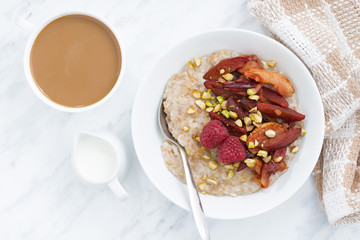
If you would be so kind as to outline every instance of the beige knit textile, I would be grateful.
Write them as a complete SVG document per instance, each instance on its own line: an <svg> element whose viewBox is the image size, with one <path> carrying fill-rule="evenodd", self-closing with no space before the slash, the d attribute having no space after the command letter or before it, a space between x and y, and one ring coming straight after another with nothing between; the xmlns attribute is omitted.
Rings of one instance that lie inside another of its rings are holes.
<svg viewBox="0 0 360 240"><path fill-rule="evenodd" d="M330 223L334 226L338 226L360 221L360 157L359 153L360 147L360 92L359 88L360 76L360 1L336 0L248 0L249 11L255 15L264 25L273 37L289 48L303 61L310 71L318 87L324 105L326 126L324 143L321 155L313 173L317 189ZM307 119L313 121L317 119Z"/></svg>

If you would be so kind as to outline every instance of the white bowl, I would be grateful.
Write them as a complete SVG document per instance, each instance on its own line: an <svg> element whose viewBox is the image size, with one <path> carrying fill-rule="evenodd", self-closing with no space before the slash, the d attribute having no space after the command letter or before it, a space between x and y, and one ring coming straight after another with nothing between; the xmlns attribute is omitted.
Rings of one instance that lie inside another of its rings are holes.
<svg viewBox="0 0 360 240"><path fill-rule="evenodd" d="M220 29L195 35L177 44L158 60L140 86L137 93L132 112L132 134L136 152L140 162L145 172L154 185L170 200L185 209L189 209L188 195L185 185L178 181L167 169L163 160L160 147L163 140L163 137L157 124L157 109L166 83L171 76L179 71L187 62L195 57L206 55L221 49L235 50L245 54L256 54L261 59L276 60L278 68L289 78L294 85L300 112L307 116L304 122L307 133L301 140L300 150L296 155L289 168L273 185L266 189L262 189L253 194L234 197L219 197L207 195L200 195L206 216L221 219L236 219L250 217L267 211L281 204L296 192L303 184L312 172L320 153L323 141L324 131L324 116L322 102L314 80L302 62L289 50L281 44L270 38L254 32L236 29Z"/></svg>
<svg viewBox="0 0 360 240"><path fill-rule="evenodd" d="M79 11L73 12L68 12L57 15L47 20L35 27L26 45L24 55L24 69L26 78L31 88L34 92L43 102L52 107L58 110L69 112L80 112L89 110L93 109L107 101L111 97L118 87L123 77L126 66L124 47L120 40L119 36L115 31L113 27L108 22L96 15ZM96 19L101 22L111 30L115 37L119 45L121 53L121 68L120 73L116 82L112 89L108 92L106 96L97 102L87 106L77 108L64 106L60 104L54 102L45 96L39 88L35 82L32 75L30 67L30 57L32 46L38 35L47 25L56 19L64 16L78 14L88 16Z"/></svg>

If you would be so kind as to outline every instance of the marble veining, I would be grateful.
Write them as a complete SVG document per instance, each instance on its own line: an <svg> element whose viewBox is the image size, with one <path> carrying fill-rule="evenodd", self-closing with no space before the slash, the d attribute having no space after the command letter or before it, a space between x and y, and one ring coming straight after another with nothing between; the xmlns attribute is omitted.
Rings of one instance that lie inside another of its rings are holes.
<svg viewBox="0 0 360 240"><path fill-rule="evenodd" d="M132 144L130 128L131 110L137 87L152 64L164 51L182 39L199 32L217 28L232 27L247 29L267 34L256 18L250 15L246 8L246 1L227 0L219 1L214 0L184 1L138 0L70 1L41 0L29 1L14 0L10 1L0 0L0 180L0 239L131 239L199 239L191 214L170 202L151 184L138 163ZM35 26L55 14L72 10L79 10L99 15L111 22L122 39L127 55L127 67L123 81L118 90L109 101L96 109L88 112L72 114L60 112L49 107L40 101L33 93L26 81L23 70L23 52L30 33L19 25L19 19L24 18ZM334 229L329 225L321 205L311 177L298 192L282 205L264 214L247 219L226 221L210 219L209 226L213 239L360 239L360 224ZM77 130L106 129L115 133L125 142L132 166L123 182L131 197L122 203L105 187L96 188L83 184L73 173L70 163L74 135Z"/></svg>

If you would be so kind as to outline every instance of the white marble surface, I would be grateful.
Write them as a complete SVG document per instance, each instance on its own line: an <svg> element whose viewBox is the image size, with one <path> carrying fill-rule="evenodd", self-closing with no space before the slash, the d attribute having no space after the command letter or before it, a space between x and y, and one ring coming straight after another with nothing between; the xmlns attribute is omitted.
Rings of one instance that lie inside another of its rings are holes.
<svg viewBox="0 0 360 240"><path fill-rule="evenodd" d="M135 93L143 75L159 55L178 41L192 34L211 29L225 27L234 27L247 29L266 34L259 22L247 12L246 1L233 0L175 1L146 0L80 1L65 0L41 1L0 0L0 239L168 239L199 239L191 214L171 203L151 184L138 163L132 144L130 128L131 109ZM17 25L18 18L23 17L35 25L57 13L71 10L81 10L99 14L111 22L124 40L128 56L128 63L123 82L109 102L90 112L72 114L56 111L44 104L35 96L26 82L23 70L23 50L29 34ZM209 220L210 231L213 239L360 239L360 224L335 229L329 225L315 190L313 180L309 179L301 189L289 200L280 206L265 214L248 219L232 221ZM94 188L83 184L74 176L70 164L70 160L74 133L79 130L95 130L107 129L113 132L126 142L131 167L124 183L131 196L128 200L121 202L106 188Z"/></svg>

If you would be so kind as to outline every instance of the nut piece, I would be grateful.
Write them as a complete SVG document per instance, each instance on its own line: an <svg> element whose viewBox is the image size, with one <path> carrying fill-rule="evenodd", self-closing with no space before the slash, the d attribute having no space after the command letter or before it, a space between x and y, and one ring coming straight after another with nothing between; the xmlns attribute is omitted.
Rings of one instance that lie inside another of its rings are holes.
<svg viewBox="0 0 360 240"><path fill-rule="evenodd" d="M265 135L270 138L274 138L276 136L276 132L274 130L270 129L266 131L265 130Z"/></svg>
<svg viewBox="0 0 360 240"><path fill-rule="evenodd" d="M235 122L236 125L240 127L244 126L243 125L242 121L239 119L238 118ZM231 114L231 111L230 112Z"/></svg>
<svg viewBox="0 0 360 240"><path fill-rule="evenodd" d="M225 101L223 97L222 96L218 96L216 97L219 103L221 104Z"/></svg>
<svg viewBox="0 0 360 240"><path fill-rule="evenodd" d="M259 150L257 154L257 156L262 156L260 157L266 158L268 156L268 152L264 150Z"/></svg>
<svg viewBox="0 0 360 240"><path fill-rule="evenodd" d="M283 158L284 157L277 157L279 158L274 158L275 163L276 162L280 162Z"/></svg>
<svg viewBox="0 0 360 240"><path fill-rule="evenodd" d="M208 165L211 170L215 170L218 166L218 163L214 160L210 160L212 161L209 161Z"/></svg>
<svg viewBox="0 0 360 240"><path fill-rule="evenodd" d="M192 114L196 112L194 108L193 107L189 107L186 112L188 114Z"/></svg>
<svg viewBox="0 0 360 240"><path fill-rule="evenodd" d="M194 69L194 66L192 62L190 60L188 63L188 67L192 69Z"/></svg>
<svg viewBox="0 0 360 240"><path fill-rule="evenodd" d="M206 187L206 183L202 182L198 184L199 189L202 191L204 191L205 187Z"/></svg>
<svg viewBox="0 0 360 240"><path fill-rule="evenodd" d="M256 92L253 88L249 88L248 90L247 88L247 94L251 96L256 94Z"/></svg>
<svg viewBox="0 0 360 240"><path fill-rule="evenodd" d="M225 72L224 68L223 70L222 68L219 72L220 74L224 74Z"/></svg>
<svg viewBox="0 0 360 240"><path fill-rule="evenodd" d="M304 128L301 128L301 134L299 135L303 136L307 133Z"/></svg>
<svg viewBox="0 0 360 240"><path fill-rule="evenodd" d="M255 165L256 160L254 159L245 159L244 161L246 165L250 168L253 168Z"/></svg>
<svg viewBox="0 0 360 240"><path fill-rule="evenodd" d="M252 125L248 126L246 126L246 131L249 132L253 130L254 128L254 126Z"/></svg>
<svg viewBox="0 0 360 240"><path fill-rule="evenodd" d="M229 111L229 113L230 117L236 119L238 116L235 112L231 111Z"/></svg>
<svg viewBox="0 0 360 240"><path fill-rule="evenodd" d="M255 138L254 146L256 147L260 144L259 143Z"/></svg>
<svg viewBox="0 0 360 240"><path fill-rule="evenodd" d="M247 135L245 134L241 136L240 139L241 140L245 142L247 141Z"/></svg>
<svg viewBox="0 0 360 240"><path fill-rule="evenodd" d="M269 156L268 156L264 158L263 157L263 161L266 163L269 163L270 162L272 157L271 156L270 154Z"/></svg>
<svg viewBox="0 0 360 240"><path fill-rule="evenodd" d="M215 109L212 107L208 107L204 110L206 110L206 112L211 112Z"/></svg>
<svg viewBox="0 0 360 240"><path fill-rule="evenodd" d="M200 58L194 58L195 63L198 68L201 64L202 62L202 60Z"/></svg>
<svg viewBox="0 0 360 240"><path fill-rule="evenodd" d="M233 164L233 166L234 168L238 168L240 164L240 162L237 162Z"/></svg>
<svg viewBox="0 0 360 240"><path fill-rule="evenodd" d="M187 155L191 155L191 153L188 149L186 152Z"/></svg>
<svg viewBox="0 0 360 240"><path fill-rule="evenodd" d="M254 95L247 97L252 100L258 101L259 100L259 96L257 95Z"/></svg>
<svg viewBox="0 0 360 240"><path fill-rule="evenodd" d="M205 155L201 156L205 159L209 160L211 158L209 156Z"/></svg>
<svg viewBox="0 0 360 240"><path fill-rule="evenodd" d="M197 136L195 138L196 141L200 142L200 138L201 137Z"/></svg>
<svg viewBox="0 0 360 240"><path fill-rule="evenodd" d="M227 107L227 99L225 102L224 100L221 104L221 108L223 109L227 109L226 105Z"/></svg>
<svg viewBox="0 0 360 240"><path fill-rule="evenodd" d="M209 91L204 91L201 96L202 99L210 99L211 97L211 95Z"/></svg>
<svg viewBox="0 0 360 240"><path fill-rule="evenodd" d="M205 105L209 107L213 107L213 105L210 101L206 101L205 104Z"/></svg>
<svg viewBox="0 0 360 240"><path fill-rule="evenodd" d="M230 114L228 110L223 110L221 113L227 118L231 117L230 116Z"/></svg>
<svg viewBox="0 0 360 240"><path fill-rule="evenodd" d="M262 121L262 116L258 115L259 114L255 114L251 113L253 114L249 114L249 118L254 122L257 123L261 123Z"/></svg>
<svg viewBox="0 0 360 240"><path fill-rule="evenodd" d="M267 62L267 64L269 67L274 68L275 67L277 62L275 61L271 61Z"/></svg>
<svg viewBox="0 0 360 240"><path fill-rule="evenodd" d="M292 147L290 151L291 153L295 153L299 151L300 149L300 147L299 146L295 146L293 147Z"/></svg>
<svg viewBox="0 0 360 240"><path fill-rule="evenodd" d="M213 112L215 112L215 113L220 111L221 109L221 105L219 104L217 104L214 109Z"/></svg>
<svg viewBox="0 0 360 240"><path fill-rule="evenodd" d="M206 180L209 182L214 184L217 185L217 181L213 179L207 178Z"/></svg>
<svg viewBox="0 0 360 240"><path fill-rule="evenodd" d="M199 99L197 100L195 100L195 104L201 109L204 110L206 107L205 103L201 100Z"/></svg>
<svg viewBox="0 0 360 240"><path fill-rule="evenodd" d="M190 127L184 126L183 130L185 131L183 132L189 132L190 129L188 128Z"/></svg>
<svg viewBox="0 0 360 240"><path fill-rule="evenodd" d="M251 113L255 113L259 110L257 110L257 106L256 106L248 111Z"/></svg>
<svg viewBox="0 0 360 240"><path fill-rule="evenodd" d="M245 117L244 120L244 122L246 126L250 126L252 123L251 119L249 117Z"/></svg>
<svg viewBox="0 0 360 240"><path fill-rule="evenodd" d="M234 167L231 163L230 165L224 165L224 168L228 169L232 169L230 170L234 169Z"/></svg>
<svg viewBox="0 0 360 240"><path fill-rule="evenodd" d="M235 77L230 73L226 74L221 76L228 81L230 81Z"/></svg>
<svg viewBox="0 0 360 240"><path fill-rule="evenodd" d="M227 181L228 180L232 178L234 174L233 170L229 170L227 177Z"/></svg>
<svg viewBox="0 0 360 240"><path fill-rule="evenodd" d="M192 93L192 95L196 98L200 98L200 92L197 90L193 90Z"/></svg>
<svg viewBox="0 0 360 240"><path fill-rule="evenodd" d="M249 150L251 148L255 148L255 146L254 142L249 142L248 146Z"/></svg>

